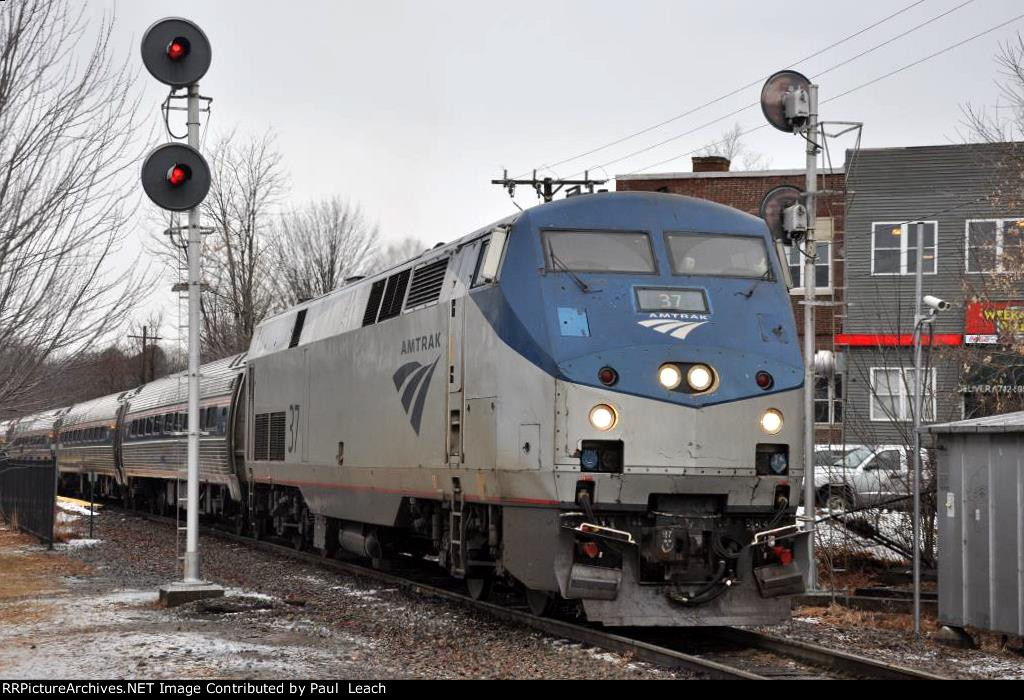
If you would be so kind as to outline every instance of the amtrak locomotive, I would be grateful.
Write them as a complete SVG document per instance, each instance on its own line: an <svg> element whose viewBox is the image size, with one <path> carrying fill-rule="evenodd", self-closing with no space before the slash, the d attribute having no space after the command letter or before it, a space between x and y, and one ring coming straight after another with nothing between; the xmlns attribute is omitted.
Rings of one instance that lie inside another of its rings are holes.
<svg viewBox="0 0 1024 700"><path fill-rule="evenodd" d="M592 621L610 625L748 625L780 622L789 616L790 596L803 590L808 562L806 535L793 524L801 480L802 362L780 259L763 221L710 202L667 194L603 193L577 196L533 208L267 320L257 329L247 354L204 366L202 433L202 513L234 520L239 528L334 554L339 548L379 562L403 553L434 559L481 597L499 579L521 584L535 613L572 603ZM68 489L81 484L87 471L99 473L106 492L157 509L173 507L185 467L185 379L169 378L51 416L53 448ZM18 460L18 425L9 449ZM19 422L38 430L37 416Z"/></svg>

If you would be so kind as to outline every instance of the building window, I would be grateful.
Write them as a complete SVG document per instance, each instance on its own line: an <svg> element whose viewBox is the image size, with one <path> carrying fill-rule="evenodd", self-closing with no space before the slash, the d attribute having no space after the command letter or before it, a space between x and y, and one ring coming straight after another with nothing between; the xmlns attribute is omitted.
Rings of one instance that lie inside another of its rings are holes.
<svg viewBox="0 0 1024 700"><path fill-rule="evenodd" d="M966 271L970 273L1003 272L1011 271L1020 267L1024 248L1024 219L992 219L990 220L968 220L966 224L965 245Z"/></svg>
<svg viewBox="0 0 1024 700"><path fill-rule="evenodd" d="M871 421L897 421L901 422L913 420L914 384L914 368L870 368L871 394L870 417ZM936 396L935 391L936 369L925 370L926 384L923 399L923 420L930 421L935 420L936 408Z"/></svg>
<svg viewBox="0 0 1024 700"><path fill-rule="evenodd" d="M819 424L835 425L842 423L843 393L842 374L835 374L830 377L817 377L815 381L815 395L814 400L815 422Z"/></svg>
<svg viewBox="0 0 1024 700"><path fill-rule="evenodd" d="M872 275L907 275L916 273L916 264L918 223L872 223ZM936 236L938 226L937 222L924 222L923 274L935 274L937 267L937 247Z"/></svg>
<svg viewBox="0 0 1024 700"><path fill-rule="evenodd" d="M832 273L831 256L832 244L828 242L817 242L817 251L815 284L817 292L827 294L832 292ZM803 293L804 283L804 257L799 246L786 246L785 251L787 263L794 286L790 293Z"/></svg>

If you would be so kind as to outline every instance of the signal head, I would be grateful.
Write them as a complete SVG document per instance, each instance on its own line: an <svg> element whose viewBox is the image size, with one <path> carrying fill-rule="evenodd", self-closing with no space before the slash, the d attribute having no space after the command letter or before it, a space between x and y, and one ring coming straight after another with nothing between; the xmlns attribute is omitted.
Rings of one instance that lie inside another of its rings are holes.
<svg viewBox="0 0 1024 700"><path fill-rule="evenodd" d="M196 83L206 74L212 59L212 52L210 43L204 32L193 22L180 18L167 18L154 23L144 34L141 45L142 59L146 68L157 80L174 88L184 87Z"/></svg>
<svg viewBox="0 0 1024 700"><path fill-rule="evenodd" d="M144 162L141 175L143 187L150 199L160 207L172 211L184 211L197 207L205 198L211 185L211 176L208 164L197 150L187 145L178 143L168 143L158 147L151 152Z"/></svg>
<svg viewBox="0 0 1024 700"><path fill-rule="evenodd" d="M806 125L810 115L809 92L811 81L800 73L790 70L782 70L769 77L762 88L761 105L764 116L771 125L780 130L792 133L800 130Z"/></svg>
<svg viewBox="0 0 1024 700"><path fill-rule="evenodd" d="M799 188L787 185L783 185L775 188L768 192L763 199L760 208L761 217L765 220L774 239L781 242L785 245L790 245L804 235L807 229L806 210L801 217L803 193Z"/></svg>

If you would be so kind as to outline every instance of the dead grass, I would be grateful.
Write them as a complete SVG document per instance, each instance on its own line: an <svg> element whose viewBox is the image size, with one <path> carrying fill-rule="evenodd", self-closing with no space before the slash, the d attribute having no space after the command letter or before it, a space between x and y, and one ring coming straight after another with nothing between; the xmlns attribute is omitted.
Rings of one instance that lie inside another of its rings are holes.
<svg viewBox="0 0 1024 700"><path fill-rule="evenodd" d="M813 617L838 627L854 627L868 629L908 632L913 632L913 620L912 616L900 613L891 613L875 611L865 611L846 608L837 604L824 607L801 607L794 611L794 617ZM922 613L922 629L928 631L934 631L938 629L937 621L933 614Z"/></svg>
<svg viewBox="0 0 1024 700"><path fill-rule="evenodd" d="M36 596L43 593L65 590L61 577L84 575L91 571L90 567L84 563L60 553L39 549L35 538L8 530L0 530L0 601L4 601Z"/></svg>

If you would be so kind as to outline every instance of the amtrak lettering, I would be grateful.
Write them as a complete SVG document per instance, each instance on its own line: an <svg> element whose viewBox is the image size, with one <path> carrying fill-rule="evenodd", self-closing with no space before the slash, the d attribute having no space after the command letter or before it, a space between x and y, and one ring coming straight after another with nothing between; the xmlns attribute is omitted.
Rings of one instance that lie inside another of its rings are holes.
<svg viewBox="0 0 1024 700"><path fill-rule="evenodd" d="M425 350L437 349L441 347L441 332L430 335L407 339L402 341L401 355L405 355Z"/></svg>
<svg viewBox="0 0 1024 700"><path fill-rule="evenodd" d="M414 431L419 434L423 410L433 373L440 359L439 354L431 364L425 365L415 361L404 364L394 373L393 378L396 390L400 394L403 407L409 418ZM436 334L435 338L439 343L440 334ZM405 352L405 342L403 342L403 355Z"/></svg>
<svg viewBox="0 0 1024 700"><path fill-rule="evenodd" d="M637 322L641 326L676 339L685 340L691 332L705 325L710 321L710 316L705 314L671 313L651 313L648 320Z"/></svg>

